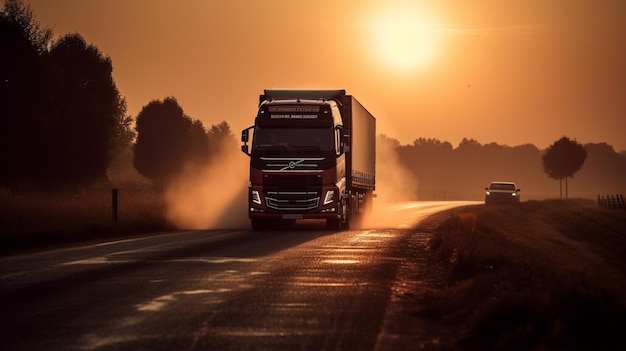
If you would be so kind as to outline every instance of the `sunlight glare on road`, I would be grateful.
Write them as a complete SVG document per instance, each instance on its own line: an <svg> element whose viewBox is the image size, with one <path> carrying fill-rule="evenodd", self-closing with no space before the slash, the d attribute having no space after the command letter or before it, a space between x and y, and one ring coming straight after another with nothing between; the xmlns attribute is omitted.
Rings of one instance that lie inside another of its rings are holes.
<svg viewBox="0 0 626 351"><path fill-rule="evenodd" d="M372 215L365 220L364 226L370 228L381 227L404 228L409 228L414 226L421 220L434 213L457 207L481 204L483 202L477 201L409 201L405 202L391 203L381 208L375 205Z"/></svg>

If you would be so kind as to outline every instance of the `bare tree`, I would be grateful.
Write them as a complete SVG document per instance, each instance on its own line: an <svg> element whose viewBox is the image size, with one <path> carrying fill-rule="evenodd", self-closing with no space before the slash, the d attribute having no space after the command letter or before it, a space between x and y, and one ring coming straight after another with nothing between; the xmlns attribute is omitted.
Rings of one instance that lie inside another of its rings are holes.
<svg viewBox="0 0 626 351"><path fill-rule="evenodd" d="M562 185L563 178L565 180L565 197L568 198L568 191L567 178L572 177L581 167L586 159L587 153L584 147L576 142L566 137L563 137L550 146L546 151L542 157L543 167L546 174L551 178L560 180L560 195L563 196Z"/></svg>

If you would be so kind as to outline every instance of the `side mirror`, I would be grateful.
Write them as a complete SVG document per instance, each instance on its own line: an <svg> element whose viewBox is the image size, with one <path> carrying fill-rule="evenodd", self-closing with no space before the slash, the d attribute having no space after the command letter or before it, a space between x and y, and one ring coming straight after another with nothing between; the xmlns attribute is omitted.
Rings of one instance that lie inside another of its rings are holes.
<svg viewBox="0 0 626 351"><path fill-rule="evenodd" d="M339 125L335 127L335 131L338 144L338 151L336 155L338 157L344 154L345 153L350 151L349 140L349 136L348 134L344 134L344 127L341 125Z"/></svg>
<svg viewBox="0 0 626 351"><path fill-rule="evenodd" d="M241 151L247 155L250 156L251 154L249 150L249 148L247 144L249 141L249 134L250 130L254 128L254 126L252 126L242 130L241 139L243 145L241 145Z"/></svg>

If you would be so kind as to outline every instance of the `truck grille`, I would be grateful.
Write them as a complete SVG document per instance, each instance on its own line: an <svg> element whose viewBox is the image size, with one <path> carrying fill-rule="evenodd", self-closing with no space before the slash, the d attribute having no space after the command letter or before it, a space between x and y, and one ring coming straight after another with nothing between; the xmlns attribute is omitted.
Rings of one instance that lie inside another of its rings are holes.
<svg viewBox="0 0 626 351"><path fill-rule="evenodd" d="M263 174L263 181L265 188L274 188L278 190L287 190L302 191L303 189L316 188L321 188L322 182L322 178L321 174L306 174L301 173L288 175L282 174Z"/></svg>
<svg viewBox="0 0 626 351"><path fill-rule="evenodd" d="M268 207L275 210L286 211L303 211L312 210L318 208L320 200L319 192L315 191L268 191L266 197L267 208Z"/></svg>
<svg viewBox="0 0 626 351"><path fill-rule="evenodd" d="M277 211L308 211L317 209L320 203L322 183L322 178L321 174L307 174L303 173L287 174L263 174L263 184L266 191L265 196L267 207Z"/></svg>

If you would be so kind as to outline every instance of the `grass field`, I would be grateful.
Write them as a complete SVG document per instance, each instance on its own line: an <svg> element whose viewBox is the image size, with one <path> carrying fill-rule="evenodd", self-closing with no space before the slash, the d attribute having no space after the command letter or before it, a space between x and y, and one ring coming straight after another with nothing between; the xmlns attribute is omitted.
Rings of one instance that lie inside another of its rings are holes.
<svg viewBox="0 0 626 351"><path fill-rule="evenodd" d="M476 206L457 209L447 213L445 218L431 218L437 226L429 227L427 220L418 230L432 234L429 252L434 271L442 272L441 285L416 297L414 315L440 325L454 336L446 339L443 349L463 350L623 350L626 345L624 338L626 331L626 211L599 209L595 202L587 200L547 200L524 202L518 205L500 206Z"/></svg>
<svg viewBox="0 0 626 351"><path fill-rule="evenodd" d="M430 235L428 261L441 283L426 292L413 296L414 316L440 326L448 337L440 339L442 348L452 350L625 350L626 316L626 210L601 209L591 200L545 200L523 202L517 205L464 207L438 214L422 222L416 231ZM108 238L175 229L165 220L163 195L150 185L130 183L119 185L117 222L112 219L111 187L96 188L80 191L37 194L0 192L0 238L4 252L96 239Z"/></svg>
<svg viewBox="0 0 626 351"><path fill-rule="evenodd" d="M113 220L112 189L108 186L96 186L79 190L50 192L0 191L0 232L1 250L5 252L100 238L115 237L130 234L136 234L173 229L165 218L164 202L162 193L147 183L133 182L118 184L117 219Z"/></svg>

